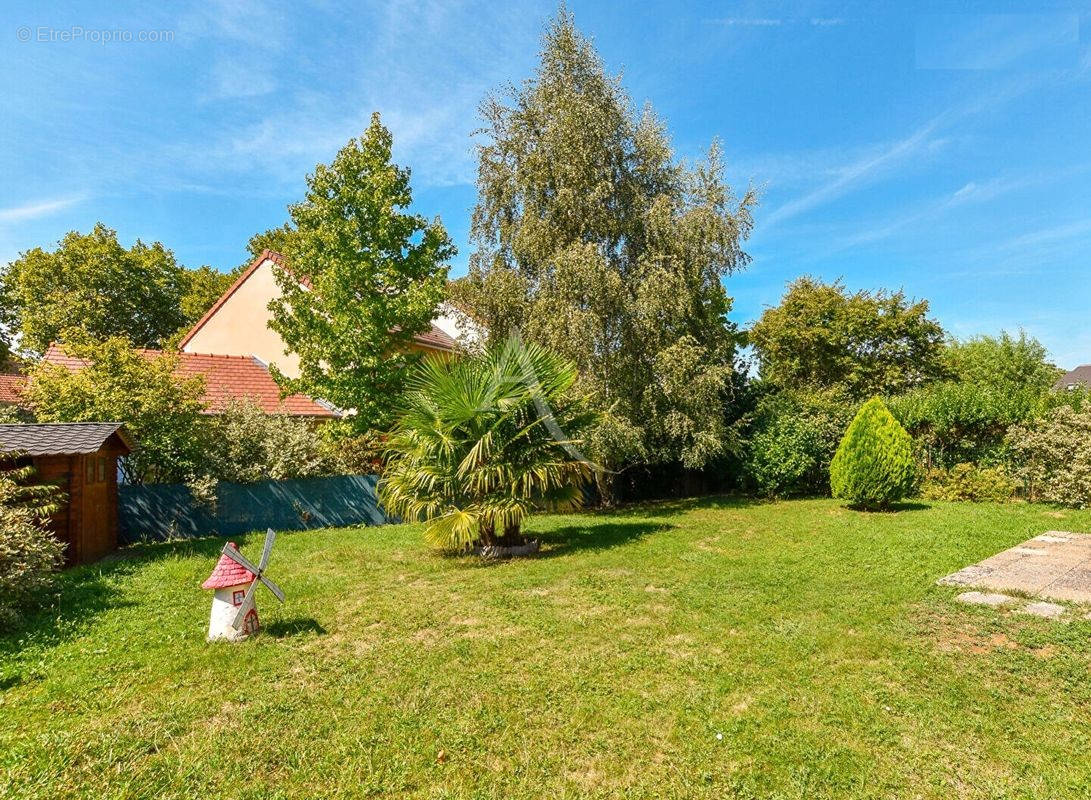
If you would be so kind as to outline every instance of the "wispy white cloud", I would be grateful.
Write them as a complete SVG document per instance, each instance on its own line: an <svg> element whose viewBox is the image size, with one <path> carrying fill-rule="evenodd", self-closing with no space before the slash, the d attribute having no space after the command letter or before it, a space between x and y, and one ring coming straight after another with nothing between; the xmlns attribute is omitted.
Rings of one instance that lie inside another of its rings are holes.
<svg viewBox="0 0 1091 800"><path fill-rule="evenodd" d="M1081 219L1028 232L1011 238L1002 242L998 246L999 250L1008 251L1049 245L1074 239L1081 239L1091 233L1091 219Z"/></svg>
<svg viewBox="0 0 1091 800"><path fill-rule="evenodd" d="M766 229L832 201L875 179L884 172L909 159L942 146L945 140L935 135L943 118L936 117L908 136L883 146L878 152L864 157L843 167L834 179L807 193L778 207L762 220L762 224Z"/></svg>
<svg viewBox="0 0 1091 800"><path fill-rule="evenodd" d="M85 199L83 195L74 195L45 201L32 202L17 206L0 209L0 222L5 224L25 222L49 215L63 210Z"/></svg>
<svg viewBox="0 0 1091 800"><path fill-rule="evenodd" d="M940 150L951 141L952 131L958 124L985 112L993 110L1039 87L1045 82L1058 79L1054 74L1040 75L1017 75L993 90L979 94L960 104L951 107L933 117L909 135L882 145L877 150L850 161L837 171L834 177L806 194L783 203L760 221L760 225L766 230L776 225L834 201L883 178L899 174L901 168L918 163L921 157ZM1071 73L1060 75L1059 80L1081 80L1086 70L1082 69Z"/></svg>
<svg viewBox="0 0 1091 800"><path fill-rule="evenodd" d="M913 229L924 223L931 223L953 210L968 206L984 204L1009 194L1035 186L1047 185L1076 172L1091 170L1091 164L1070 167L1063 173L1035 173L1031 175L998 177L968 182L955 191L926 202L913 209L902 209L896 214L876 224L861 226L852 233L835 240L822 255L829 255L852 247L884 240L904 230Z"/></svg>

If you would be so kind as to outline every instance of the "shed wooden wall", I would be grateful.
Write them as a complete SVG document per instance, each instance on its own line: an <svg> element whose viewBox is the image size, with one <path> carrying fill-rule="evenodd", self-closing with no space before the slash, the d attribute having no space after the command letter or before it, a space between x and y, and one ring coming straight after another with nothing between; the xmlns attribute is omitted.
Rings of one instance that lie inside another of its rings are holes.
<svg viewBox="0 0 1091 800"><path fill-rule="evenodd" d="M37 481L56 483L67 498L60 511L51 518L50 526L57 537L67 545L65 559L67 565L87 563L98 559L117 548L118 541L117 490L117 458L123 451L108 445L96 453L85 455L43 456L33 458Z"/></svg>

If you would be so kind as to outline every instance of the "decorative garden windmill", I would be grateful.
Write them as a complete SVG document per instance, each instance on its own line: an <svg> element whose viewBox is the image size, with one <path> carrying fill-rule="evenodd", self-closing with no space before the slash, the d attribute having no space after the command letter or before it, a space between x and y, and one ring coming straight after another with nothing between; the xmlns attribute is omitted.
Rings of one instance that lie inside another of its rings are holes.
<svg viewBox="0 0 1091 800"><path fill-rule="evenodd" d="M202 588L215 590L212 606L208 637L209 641L224 639L232 641L240 641L257 632L260 626L253 594L259 581L263 583L280 601L284 602L284 594L278 586L264 575L276 535L272 529L268 529L259 565L255 565L240 553L234 542L228 542L223 548L221 557L208 579L202 584Z"/></svg>

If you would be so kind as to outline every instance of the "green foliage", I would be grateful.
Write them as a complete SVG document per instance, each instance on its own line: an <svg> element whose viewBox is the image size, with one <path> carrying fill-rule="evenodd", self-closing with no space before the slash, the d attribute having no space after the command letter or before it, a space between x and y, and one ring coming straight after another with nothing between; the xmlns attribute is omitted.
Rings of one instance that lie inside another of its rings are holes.
<svg viewBox="0 0 1091 800"><path fill-rule="evenodd" d="M832 393L777 392L767 394L759 400L748 431L744 465L747 483L763 495L773 497L824 494L830 490L829 467L843 432L852 416L852 408L844 398Z"/></svg>
<svg viewBox="0 0 1091 800"><path fill-rule="evenodd" d="M63 236L54 252L34 248L10 264L4 275L4 292L12 306L16 328L21 334L20 346L33 353L42 353L51 342L60 340L65 329L77 328L96 340L118 335L137 347L157 347L186 322L180 301L185 289L184 270L176 262L172 253L157 242L147 246L139 240L127 250L118 241L116 232L98 223L91 233L84 235L74 231Z"/></svg>
<svg viewBox="0 0 1091 800"><path fill-rule="evenodd" d="M955 340L948 341L944 355L944 361L948 372L960 381L1004 391L1043 393L1051 388L1062 371L1047 360L1047 351L1041 343L1021 330L1017 339L1003 331L999 337L977 336L962 342Z"/></svg>
<svg viewBox="0 0 1091 800"><path fill-rule="evenodd" d="M924 462L930 466L947 467L963 462L998 464L1008 458L1005 438L1010 426L1031 419L1040 403L1040 390L1011 388L1008 392L992 385L950 381L942 381L890 398L890 410L921 447Z"/></svg>
<svg viewBox="0 0 1091 800"><path fill-rule="evenodd" d="M1008 437L1008 443L1012 449L1016 466L1016 475L1024 481L1030 498L1072 506L1083 507L1091 503L1091 406L1078 410L1066 405L1062 405L1022 425L1013 426Z"/></svg>
<svg viewBox="0 0 1091 800"><path fill-rule="evenodd" d="M184 271L184 290L180 299L180 307L185 321L180 331L188 331L189 327L203 316L213 304L232 285L239 274L239 269L224 273L206 265L195 269Z"/></svg>
<svg viewBox="0 0 1091 800"><path fill-rule="evenodd" d="M236 483L250 483L265 480L282 480L336 474L338 466L331 450L325 446L317 424L310 420L283 414L267 414L253 402L233 401L219 414L207 420L203 434L206 444L201 472L218 480Z"/></svg>
<svg viewBox="0 0 1091 800"><path fill-rule="evenodd" d="M781 388L815 390L837 389L860 399L872 394L896 394L942 376L943 331L939 324L928 317L928 301L910 302L902 292L866 291L851 293L838 281L827 285L807 276L792 281L779 306L767 310L749 332L749 341L758 356L762 378Z"/></svg>
<svg viewBox="0 0 1091 800"><path fill-rule="evenodd" d="M238 270L244 269L248 266L267 249L283 255L288 248L288 242L294 233L294 229L290 223L284 223L281 227L272 228L254 235L248 240L247 249L249 256L248 260L239 266Z"/></svg>
<svg viewBox="0 0 1091 800"><path fill-rule="evenodd" d="M98 222L90 233L68 232L52 252L34 247L8 266L0 281L0 324L20 334L19 347L31 354L42 354L52 342L63 340L66 333L78 332L86 338L100 340L115 336L125 338L133 347L160 348L197 320L232 282L238 273L222 273L206 265L190 271L177 263L172 252L157 241L148 246L139 240L128 250L119 243L116 232ZM0 359L6 353L0 342Z"/></svg>
<svg viewBox="0 0 1091 800"><path fill-rule="evenodd" d="M832 492L834 496L866 509L883 509L908 495L914 488L916 477L912 438L890 413L881 399L876 396L865 403L850 424L833 458L830 471Z"/></svg>
<svg viewBox="0 0 1091 800"><path fill-rule="evenodd" d="M979 467L970 463L959 463L947 470L938 468L927 471L920 495L929 500L984 502L1006 502L1013 497L1016 485L1003 469L995 467Z"/></svg>
<svg viewBox="0 0 1091 800"><path fill-rule="evenodd" d="M32 484L33 466L12 466L10 460L0 471L0 628L6 627L18 619L20 609L51 584L53 571L62 563L63 545L47 530L46 523L49 515L59 509L60 494L54 486Z"/></svg>
<svg viewBox="0 0 1091 800"><path fill-rule="evenodd" d="M402 414L389 442L389 456L379 488L381 502L390 513L409 520L427 520L425 535L433 545L446 549L462 549L479 542L484 545L520 543L522 521L534 510L547 507L572 508L581 505L583 484L591 477L592 466L578 454L576 437L591 420L584 400L572 391L577 378L573 364L537 345L524 345L513 337L481 354L452 360L428 356L411 376Z"/></svg>
<svg viewBox="0 0 1091 800"><path fill-rule="evenodd" d="M119 461L126 480L132 483L159 483L184 482L200 474L203 448L200 426L204 385L202 377L180 378L176 373L178 357L170 352L153 358L133 349L124 338L113 337L101 342L92 342L78 336L68 336L65 350L69 355L85 360L86 366L76 373L62 366L43 362L33 372L26 395L40 422L123 421L137 442L136 450Z"/></svg>
<svg viewBox="0 0 1091 800"><path fill-rule="evenodd" d="M427 329L445 292L447 268L443 263L456 252L440 222L402 211L412 203L408 170L391 163L392 138L376 113L360 140L352 139L329 165L319 165L309 177L305 200L289 208L296 231L283 242L288 268L275 270L282 297L272 303L271 326L300 358L301 376L297 379L277 378L289 392L302 392L356 412L352 419L359 432L387 428L409 365L416 359L411 352L412 336ZM301 285L302 278L309 280L309 288Z"/></svg>
<svg viewBox="0 0 1091 800"><path fill-rule="evenodd" d="M606 75L600 58L564 9L547 29L535 77L483 102L486 141L478 149L478 201L471 224L475 247L468 276L453 287L454 297L501 340L513 331L570 359L579 370L579 390L595 399L599 420L588 434L589 451L603 465L680 462L687 467L702 467L734 445L724 412L733 379L737 334L725 317L732 306L721 279L749 263L740 246L752 227L753 193L736 200L724 180L720 149L713 144L706 160L691 169L675 163L663 124L648 108L638 114L616 78Z"/></svg>

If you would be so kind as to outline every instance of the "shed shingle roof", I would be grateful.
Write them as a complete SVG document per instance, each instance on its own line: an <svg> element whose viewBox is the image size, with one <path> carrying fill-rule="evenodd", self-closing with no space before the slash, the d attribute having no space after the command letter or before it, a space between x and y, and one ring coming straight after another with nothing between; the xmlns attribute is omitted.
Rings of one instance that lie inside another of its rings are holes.
<svg viewBox="0 0 1091 800"><path fill-rule="evenodd" d="M126 449L131 449L132 443L122 424L115 422L95 422L91 423L11 424L0 424L0 452L18 452L33 456L84 454L95 453L115 434Z"/></svg>
<svg viewBox="0 0 1091 800"><path fill-rule="evenodd" d="M201 374L206 380L204 400L207 413L213 414L222 412L232 400L252 401L267 414L280 413L296 416L317 417L335 417L339 415L329 407L301 394L294 394L281 399L279 388L266 366L253 356L231 356L181 352L179 356L178 373L187 377ZM88 361L67 355L59 345L53 344L43 357L45 361L77 371L87 366ZM146 358L153 359L163 355L163 351L145 349L137 351Z"/></svg>

